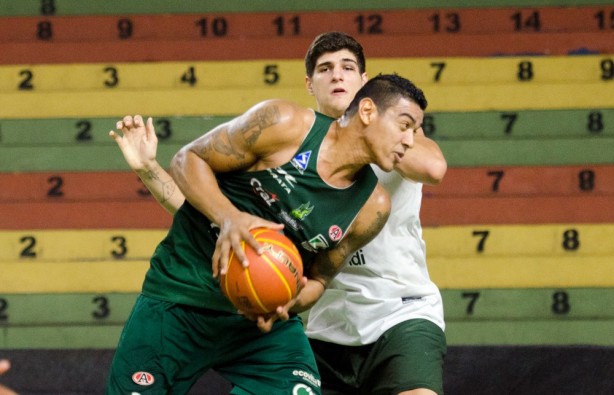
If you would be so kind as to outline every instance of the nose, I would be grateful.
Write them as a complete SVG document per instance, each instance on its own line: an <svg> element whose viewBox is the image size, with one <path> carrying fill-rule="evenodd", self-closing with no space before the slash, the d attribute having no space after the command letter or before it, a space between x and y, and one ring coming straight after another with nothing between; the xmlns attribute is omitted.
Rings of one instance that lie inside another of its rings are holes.
<svg viewBox="0 0 614 395"><path fill-rule="evenodd" d="M403 133L403 137L401 142L403 146L407 149L413 148L414 144L414 130L410 130L405 133Z"/></svg>
<svg viewBox="0 0 614 395"><path fill-rule="evenodd" d="M342 80L343 78L342 68L337 66L335 66L334 68L333 66L332 75L334 80Z"/></svg>

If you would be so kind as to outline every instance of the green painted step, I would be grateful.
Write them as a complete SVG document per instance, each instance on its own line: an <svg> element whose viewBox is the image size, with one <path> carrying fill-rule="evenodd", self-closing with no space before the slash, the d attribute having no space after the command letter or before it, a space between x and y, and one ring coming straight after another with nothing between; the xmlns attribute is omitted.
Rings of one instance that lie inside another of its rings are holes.
<svg viewBox="0 0 614 395"><path fill-rule="evenodd" d="M448 345L581 345L614 346L614 320L584 320L524 321L502 320L500 321L465 322L448 322L446 329L446 336Z"/></svg>
<svg viewBox="0 0 614 395"><path fill-rule="evenodd" d="M120 335L123 328L123 324L108 325L98 324L100 325L78 325L24 326L4 328L0 329L0 349L103 349L114 348L117 346Z"/></svg>
<svg viewBox="0 0 614 395"><path fill-rule="evenodd" d="M351 0L341 1L319 0L302 1L270 0L247 1L243 0L172 1L164 0L108 0L104 1L86 0L57 0L45 2L45 6L38 0L0 0L0 16L71 15L103 14L108 15L133 14L184 13L241 12L286 12L309 11L355 10L442 8L496 7L522 7L601 5L612 5L611 0L450 0L446 1L428 0L423 0L419 2L409 2L405 0Z"/></svg>
<svg viewBox="0 0 614 395"><path fill-rule="evenodd" d="M564 138L556 139L474 140L438 141L450 167L477 166L569 165L590 164L614 164L614 137L599 137L597 138ZM129 170L128 166L118 148L109 144L90 143L77 145L73 144L62 144L34 146L0 146L0 172L73 171ZM157 158L163 167L167 167L172 157L184 144L178 143L159 145Z"/></svg>
<svg viewBox="0 0 614 395"><path fill-rule="evenodd" d="M446 319L446 333L449 345L556 345L577 344L614 346L614 322L612 309L603 306L611 306L614 301L614 288L542 289L518 290L503 289L475 290L443 290ZM137 295L136 294L78 294L0 295L0 348L8 349L27 348L55 349L60 348L115 348L124 322ZM466 312L471 303L471 314Z"/></svg>
<svg viewBox="0 0 614 395"><path fill-rule="evenodd" d="M591 320L614 319L614 309L603 306L614 306L614 288L567 288L557 289L552 289L479 289L469 290L445 289L441 291L444 302L444 313L446 321L465 321L469 322L507 320L513 321L518 320Z"/></svg>
<svg viewBox="0 0 614 395"><path fill-rule="evenodd" d="M440 147L450 167L503 165L505 166L558 165L603 164L614 164L614 138L603 138L580 138L576 139L566 138L545 140L535 139L511 140L507 141L501 140L491 140L439 141Z"/></svg>
<svg viewBox="0 0 614 395"><path fill-rule="evenodd" d="M1 316L0 327L59 325L63 326L78 325L123 325L127 319L138 294L134 293L109 293L103 294L91 293L87 294L79 293L65 293L63 294L44 294L0 295Z"/></svg>
<svg viewBox="0 0 614 395"><path fill-rule="evenodd" d="M535 321L514 321L503 320L499 321L465 322L447 322L446 331L447 342L450 346L473 345L571 345L614 346L614 320L557 320ZM28 326L4 328L0 331L0 349L107 349L116 347L124 325L64 325L62 326Z"/></svg>
<svg viewBox="0 0 614 395"><path fill-rule="evenodd" d="M71 144L92 144L115 145L114 141L108 136L108 132L115 129L115 124L122 117L108 118L56 118L34 119L0 119L0 146L21 145ZM218 125L231 119L229 116L212 116L202 117L198 116L188 117L166 116L154 118L154 124L161 143L177 143L184 144L198 137Z"/></svg>
<svg viewBox="0 0 614 395"><path fill-rule="evenodd" d="M444 304L445 320L450 322L527 321L549 321L564 322L582 320L614 320L614 309L603 306L614 306L614 288L598 288L500 289L445 289L441 291ZM9 327L57 325L122 325L127 318L138 294L134 293L72 293L46 294L0 294L0 326Z"/></svg>
<svg viewBox="0 0 614 395"><path fill-rule="evenodd" d="M427 112L424 128L426 134L436 140L503 139L507 140L532 138L605 137L614 137L614 108L597 108L591 109L541 110L507 111L454 112ZM81 117L83 118L0 119L0 146L62 144L89 144L93 143L111 145L115 144L108 136L108 132L113 129L120 117L113 118ZM161 143L186 143L198 137L205 132L230 119L230 116L160 116L153 119Z"/></svg>

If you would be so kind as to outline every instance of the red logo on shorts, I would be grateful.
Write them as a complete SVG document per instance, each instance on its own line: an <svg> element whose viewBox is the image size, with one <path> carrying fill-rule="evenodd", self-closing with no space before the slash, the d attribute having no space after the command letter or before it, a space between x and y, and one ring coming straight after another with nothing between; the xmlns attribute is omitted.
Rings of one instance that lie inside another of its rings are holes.
<svg viewBox="0 0 614 395"><path fill-rule="evenodd" d="M329 229L329 237L330 237L332 241L336 241L340 240L343 234L342 230L339 226L335 225L332 225Z"/></svg>
<svg viewBox="0 0 614 395"><path fill-rule="evenodd" d="M153 384L155 380L152 374L151 374L147 372L137 372L132 375L132 378L133 382L139 385L144 386L148 386Z"/></svg>

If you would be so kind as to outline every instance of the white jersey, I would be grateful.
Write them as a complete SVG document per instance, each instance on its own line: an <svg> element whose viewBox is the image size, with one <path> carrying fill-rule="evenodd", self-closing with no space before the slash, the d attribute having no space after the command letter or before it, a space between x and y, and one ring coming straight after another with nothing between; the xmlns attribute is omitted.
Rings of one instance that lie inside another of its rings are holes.
<svg viewBox="0 0 614 395"><path fill-rule="evenodd" d="M333 280L318 302L310 309L306 330L308 337L343 345L363 345L373 343L389 328L408 319L420 318L430 320L444 330L443 305L439 289L430 279L426 263L426 249L419 217L422 193L422 184L405 180L396 172L386 173L373 166L380 182L390 194L392 205L390 217L378 236L347 260L342 270Z"/></svg>

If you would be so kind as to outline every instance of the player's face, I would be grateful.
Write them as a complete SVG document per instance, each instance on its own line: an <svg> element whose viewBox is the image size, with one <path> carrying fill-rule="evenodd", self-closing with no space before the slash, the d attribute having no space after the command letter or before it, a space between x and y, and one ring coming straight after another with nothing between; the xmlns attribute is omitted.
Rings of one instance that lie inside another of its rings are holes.
<svg viewBox="0 0 614 395"><path fill-rule="evenodd" d="M306 83L309 93L314 96L317 104L318 111L326 115L336 118L341 117L358 91L367 81L367 73L360 74L359 67L355 55L346 49L335 52L325 53L318 58L312 78L306 76Z"/></svg>
<svg viewBox="0 0 614 395"><path fill-rule="evenodd" d="M382 114L378 115L373 125L376 129L371 135L371 142L373 151L376 156L376 162L380 168L385 171L391 171L407 155L414 144L414 136L422 124L424 115L422 109L414 102L402 97L397 104L390 107Z"/></svg>

